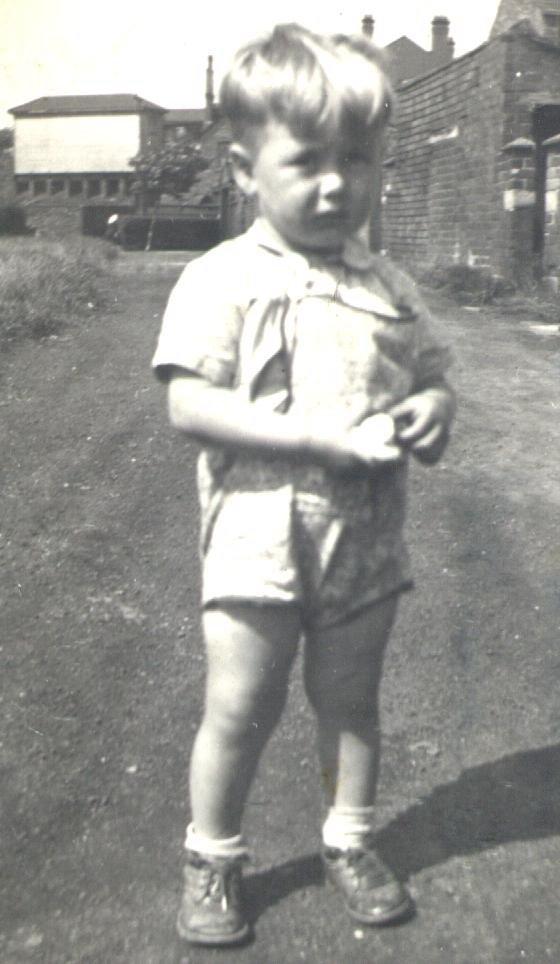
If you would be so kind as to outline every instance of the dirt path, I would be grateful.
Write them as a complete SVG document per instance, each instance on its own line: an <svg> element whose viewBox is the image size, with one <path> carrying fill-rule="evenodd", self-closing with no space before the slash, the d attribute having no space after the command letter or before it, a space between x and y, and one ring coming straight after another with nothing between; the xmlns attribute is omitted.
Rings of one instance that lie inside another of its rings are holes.
<svg viewBox="0 0 560 964"><path fill-rule="evenodd" d="M193 492L193 450L167 430L162 391L147 371L164 299L179 268L158 255L127 258L116 283L114 312L56 340L23 346L3 359L1 381L2 560L0 629L3 726L1 753L2 827L0 958L3 964L38 961L48 964L165 964L202 961L429 964L557 961L560 947L557 895L560 884L559 685L560 671L558 416L560 336L536 334L524 322L439 306L457 355L455 381L463 397L455 440L443 465L414 472L409 531L418 587L403 605L388 663L384 694L385 753L379 803L382 846L403 875L409 877L420 913L405 927L371 933L349 925L322 880L317 858L319 801L311 724L297 672L286 717L268 752L247 813L256 858L249 884L258 918L256 944L234 953L191 951L174 938L173 925L180 884L180 846L184 823L185 763L200 707L203 664L197 628L196 515Z"/></svg>

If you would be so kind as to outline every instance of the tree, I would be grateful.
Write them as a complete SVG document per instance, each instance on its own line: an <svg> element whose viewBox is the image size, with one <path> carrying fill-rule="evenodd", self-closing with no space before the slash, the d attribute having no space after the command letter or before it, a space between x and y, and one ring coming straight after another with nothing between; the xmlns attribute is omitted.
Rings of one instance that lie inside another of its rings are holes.
<svg viewBox="0 0 560 964"><path fill-rule="evenodd" d="M8 127L0 129L0 152L13 147L14 139L14 135L13 128Z"/></svg>
<svg viewBox="0 0 560 964"><path fill-rule="evenodd" d="M188 191L194 182L198 174L208 166L208 162L202 155L198 146L186 137L172 142L159 149L149 149L136 155L130 162L136 173L136 177L131 189L139 195L142 204L155 202L164 193L178 196Z"/></svg>

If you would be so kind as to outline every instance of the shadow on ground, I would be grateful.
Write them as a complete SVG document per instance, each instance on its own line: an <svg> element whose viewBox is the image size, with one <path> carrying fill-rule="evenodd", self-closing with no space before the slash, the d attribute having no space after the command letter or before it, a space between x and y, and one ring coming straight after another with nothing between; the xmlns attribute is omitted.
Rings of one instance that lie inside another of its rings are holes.
<svg viewBox="0 0 560 964"><path fill-rule="evenodd" d="M539 839L560 833L560 744L509 755L499 760L465 770L455 781L435 788L428 797L396 817L378 835L379 849L402 879L456 856L473 854L511 842ZM247 888L256 918L293 892L322 883L323 873L319 854L308 854L273 868L247 877Z"/></svg>

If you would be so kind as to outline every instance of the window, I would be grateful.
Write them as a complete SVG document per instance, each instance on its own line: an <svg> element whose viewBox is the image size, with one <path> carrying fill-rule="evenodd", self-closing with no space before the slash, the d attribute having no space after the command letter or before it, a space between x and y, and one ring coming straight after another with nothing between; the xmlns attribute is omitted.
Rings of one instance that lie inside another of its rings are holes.
<svg viewBox="0 0 560 964"><path fill-rule="evenodd" d="M50 191L51 195L62 193L64 191L65 183L62 178L53 178L50 183Z"/></svg>
<svg viewBox="0 0 560 964"><path fill-rule="evenodd" d="M83 185L81 179L79 180L71 180L69 187L69 195L72 197L76 197L81 195L83 190Z"/></svg>
<svg viewBox="0 0 560 964"><path fill-rule="evenodd" d="M101 184L99 178L93 178L87 180L87 197L89 198L94 197L100 194L101 190Z"/></svg>
<svg viewBox="0 0 560 964"><path fill-rule="evenodd" d="M46 179L39 178L33 181L33 192L34 196L46 194L47 188L47 184Z"/></svg>
<svg viewBox="0 0 560 964"><path fill-rule="evenodd" d="M23 194L29 192L30 186L30 181L27 179L16 178L16 190L17 194Z"/></svg>
<svg viewBox="0 0 560 964"><path fill-rule="evenodd" d="M116 196L119 192L119 183L118 178L108 178L106 181L106 196L111 197Z"/></svg>

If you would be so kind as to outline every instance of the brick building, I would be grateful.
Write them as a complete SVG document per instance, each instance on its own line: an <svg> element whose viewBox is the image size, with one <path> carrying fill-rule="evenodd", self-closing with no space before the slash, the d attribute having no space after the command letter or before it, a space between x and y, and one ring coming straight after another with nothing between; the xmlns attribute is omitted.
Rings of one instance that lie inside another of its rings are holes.
<svg viewBox="0 0 560 964"><path fill-rule="evenodd" d="M439 68L398 86L398 111L390 133L383 183L383 246L400 262L418 268L455 264L487 267L494 274L522 281L560 273L560 232L558 204L560 185L560 0L502 0L488 42Z"/></svg>
<svg viewBox="0 0 560 964"><path fill-rule="evenodd" d="M443 16L435 16L432 21L432 43L431 50L427 51L406 36L401 36L386 46L384 50L388 58L393 82L398 85L406 80L410 80L427 73L450 62L453 58L454 52L454 42L449 35L449 20ZM366 36L373 36L373 19L367 16L362 19L362 29Z"/></svg>
<svg viewBox="0 0 560 964"><path fill-rule="evenodd" d="M22 200L32 198L78 199L125 198L134 174L129 162L139 151L162 144L164 109L135 95L79 95L42 97L11 109L15 122L14 168L16 193Z"/></svg>
<svg viewBox="0 0 560 964"><path fill-rule="evenodd" d="M174 135L173 123L181 123L181 118L192 119L192 126L179 131L191 135L199 142L202 153L210 163L209 168L198 178L185 199L189 204L215 204L221 206L223 230L226 236L232 236L246 229L257 214L256 199L244 197L233 181L228 160L228 150L232 137L230 123L221 116L219 105L215 103L212 58L209 57L206 78L206 108L195 111L169 111L164 122L166 127L166 138L171 139ZM405 78L410 79L451 61L453 57L454 43L449 36L449 20L437 15L432 22L432 47L428 52L405 36L399 38L385 48L393 81L396 85ZM374 19L367 14L362 20L362 32L372 39L374 31ZM381 223L378 219L372 231L373 246L379 246L378 230ZM372 188L378 197L380 193L379 183Z"/></svg>
<svg viewBox="0 0 560 964"><path fill-rule="evenodd" d="M208 60L206 74L205 107L200 108L171 109L165 112L163 123L164 127L164 141L169 143L185 137L195 141L200 140L205 130L216 121L219 116L219 107L215 101L214 88L214 77L213 58L210 54Z"/></svg>
<svg viewBox="0 0 560 964"><path fill-rule="evenodd" d="M519 280L560 276L560 0L502 0L487 43L454 60L447 18L436 16L432 22L432 49L428 52L403 36L385 48L398 91L398 107L389 135L383 178L371 187L375 197L371 236L373 247L384 247L398 260L414 269L455 264L487 267L492 273ZM198 140L211 163L185 200L190 204L221 206L228 235L243 229L254 215L254 208L239 195L228 176L227 148L232 136L214 101L212 61L210 57L206 77L206 108L171 112L133 95L42 98L11 110L15 120L15 179L19 198L31 206L125 198L133 175L129 161L138 151L187 133ZM374 25L372 17L365 17L361 28L371 37Z"/></svg>

